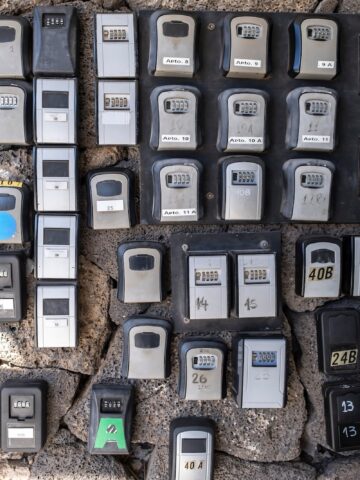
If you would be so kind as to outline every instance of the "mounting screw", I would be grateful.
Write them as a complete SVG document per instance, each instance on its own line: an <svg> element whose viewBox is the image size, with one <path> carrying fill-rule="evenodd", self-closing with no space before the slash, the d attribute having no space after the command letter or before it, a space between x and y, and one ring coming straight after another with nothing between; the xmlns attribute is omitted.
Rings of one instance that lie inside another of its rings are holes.
<svg viewBox="0 0 360 480"><path fill-rule="evenodd" d="M269 244L268 241L264 240L263 239L260 243L260 247L263 249L265 249L269 248Z"/></svg>
<svg viewBox="0 0 360 480"><path fill-rule="evenodd" d="M211 31L215 30L216 27L214 23L209 23L207 27L209 31L210 30Z"/></svg>
<svg viewBox="0 0 360 480"><path fill-rule="evenodd" d="M210 200L214 199L215 195L211 192L208 192L206 195L206 197L209 201Z"/></svg>
<svg viewBox="0 0 360 480"><path fill-rule="evenodd" d="M189 247L188 246L187 244L183 244L182 247L182 249L185 253L187 251Z"/></svg>
<svg viewBox="0 0 360 480"><path fill-rule="evenodd" d="M190 324L190 319L186 317L184 319L184 323L188 324L189 322Z"/></svg>

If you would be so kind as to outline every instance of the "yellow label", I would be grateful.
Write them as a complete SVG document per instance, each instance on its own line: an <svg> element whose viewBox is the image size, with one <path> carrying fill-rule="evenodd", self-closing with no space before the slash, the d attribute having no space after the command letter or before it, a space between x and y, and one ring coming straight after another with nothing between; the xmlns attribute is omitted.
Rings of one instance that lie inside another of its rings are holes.
<svg viewBox="0 0 360 480"><path fill-rule="evenodd" d="M343 350L337 351L332 352L331 357L330 365L333 367L348 365L352 365L357 363L357 359L358 349L351 349L347 350Z"/></svg>
<svg viewBox="0 0 360 480"><path fill-rule="evenodd" d="M8 180L0 180L0 186L7 187L12 187L21 188L23 186L23 182L14 181Z"/></svg>

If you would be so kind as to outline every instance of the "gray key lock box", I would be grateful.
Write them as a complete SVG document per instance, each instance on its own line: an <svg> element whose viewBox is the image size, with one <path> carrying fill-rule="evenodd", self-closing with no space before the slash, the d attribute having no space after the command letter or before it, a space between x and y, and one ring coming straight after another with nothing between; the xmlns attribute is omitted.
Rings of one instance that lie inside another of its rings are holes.
<svg viewBox="0 0 360 480"><path fill-rule="evenodd" d="M178 389L180 398L188 400L220 400L226 397L226 385L225 378L226 370L227 348L225 343L218 339L212 339L204 337L199 338L191 337L182 340L179 346L180 372Z"/></svg>
<svg viewBox="0 0 360 480"><path fill-rule="evenodd" d="M341 286L342 250L342 243L341 239L334 237L322 236L318 237L314 236L308 237L301 237L297 240L296 247L296 268L295 285L297 295L309 298L339 297Z"/></svg>
<svg viewBox="0 0 360 480"><path fill-rule="evenodd" d="M120 245L118 249L118 267L119 271L118 280L118 299L125 303L142 303L161 302L165 297L163 276L165 247L161 243L155 242L135 241Z"/></svg>
<svg viewBox="0 0 360 480"><path fill-rule="evenodd" d="M77 273L79 216L76 214L68 215L36 214L36 274L38 279L76 279Z"/></svg>
<svg viewBox="0 0 360 480"><path fill-rule="evenodd" d="M51 147L35 147L33 153L35 176L35 190L34 194L35 200L35 210L39 212L76 212L78 209L78 181L77 170L78 156L76 147L61 148Z"/></svg>
<svg viewBox="0 0 360 480"><path fill-rule="evenodd" d="M96 384L92 387L90 403L90 420L88 440L88 449L91 454L122 455L130 453L131 430L132 426L134 405L134 389L132 385L105 384Z"/></svg>
<svg viewBox="0 0 360 480"><path fill-rule="evenodd" d="M145 316L135 316L127 319L123 325L124 337L123 351L122 374L123 376L130 379L164 379L170 375L170 345L172 328L172 324L167 320L160 318Z"/></svg>
<svg viewBox="0 0 360 480"><path fill-rule="evenodd" d="M6 80L0 79L0 144L9 145L29 145L33 143L32 102L33 96L31 83L20 80Z"/></svg>
<svg viewBox="0 0 360 480"><path fill-rule="evenodd" d="M224 47L222 64L222 68L226 77L243 78L262 78L266 77L269 71L269 43L270 25L268 19L258 16L252 16L244 15L238 16L228 15L224 22Z"/></svg>
<svg viewBox="0 0 360 480"><path fill-rule="evenodd" d="M285 142L288 149L299 151L312 151L329 152L333 151L336 145L336 122L338 95L335 90L322 87L301 87L291 91L287 97L287 125Z"/></svg>
<svg viewBox="0 0 360 480"><path fill-rule="evenodd" d="M240 408L284 408L286 401L286 374L287 350L285 337L280 335L266 336L259 336L243 335L235 338L233 344L233 371L234 375L233 388L234 397L236 402Z"/></svg>
<svg viewBox="0 0 360 480"><path fill-rule="evenodd" d="M14 453L12 452L34 453L38 452L45 444L47 432L47 398L48 384L42 380L32 380L18 379L16 380L7 380L1 387L1 448L3 452Z"/></svg>
<svg viewBox="0 0 360 480"><path fill-rule="evenodd" d="M137 130L137 80L98 80L97 85L97 145L137 145Z"/></svg>
<svg viewBox="0 0 360 480"><path fill-rule="evenodd" d="M56 79L54 78L38 78L34 80L36 87L36 102L35 106L36 132L36 140L37 144L77 144L77 79L73 78Z"/></svg>
<svg viewBox="0 0 360 480"><path fill-rule="evenodd" d="M242 221L257 221L262 220L264 200L265 174L265 164L261 158L253 156L240 156L231 156L220 158L221 186L221 218L225 220L233 221L237 220Z"/></svg>
<svg viewBox="0 0 360 480"><path fill-rule="evenodd" d="M15 322L22 320L25 314L26 296L26 285L25 268L26 258L23 251L0 251L0 323L5 322Z"/></svg>
<svg viewBox="0 0 360 480"><path fill-rule="evenodd" d="M23 79L28 78L31 72L31 26L29 20L24 17L18 16L0 15L0 78L14 78Z"/></svg>
<svg viewBox="0 0 360 480"><path fill-rule="evenodd" d="M170 464L169 468L171 480L212 480L213 476L214 460L215 430L215 423L211 419L204 417L185 417L174 419L170 425Z"/></svg>
<svg viewBox="0 0 360 480"><path fill-rule="evenodd" d="M217 149L222 152L262 152L268 147L267 118L267 106L269 102L269 95L264 91L253 89L229 89L221 93L218 98L218 106L220 114L218 135L217 142Z"/></svg>
<svg viewBox="0 0 360 480"><path fill-rule="evenodd" d="M153 175L153 190L154 194L153 203L153 215L156 220L160 222L183 222L196 221L202 217L203 209L200 195L201 189L201 178L203 171L202 164L196 160L179 158L174 159L158 160L154 162L152 171Z"/></svg>
<svg viewBox="0 0 360 480"><path fill-rule="evenodd" d="M338 42L339 30L337 22L335 20L322 17L304 18L299 18L294 21L290 28L291 60L290 58L291 65L290 74L297 79L330 80L336 76L338 69Z"/></svg>
<svg viewBox="0 0 360 480"><path fill-rule="evenodd" d="M96 13L94 18L95 20L95 47L97 78L134 78L137 72L136 43L136 16L132 13Z"/></svg>
<svg viewBox="0 0 360 480"><path fill-rule="evenodd" d="M75 348L77 345L77 288L75 282L61 282L56 284L48 282L41 282L36 285L36 342L37 348Z"/></svg>
<svg viewBox="0 0 360 480"><path fill-rule="evenodd" d="M150 146L155 150L196 150L201 142L198 117L198 113L200 96L200 92L196 87L176 85L167 85L157 87L153 90L150 96L152 119Z"/></svg>
<svg viewBox="0 0 360 480"><path fill-rule="evenodd" d="M347 235L343 237L343 293L352 296L356 297L360 297L360 236L356 235Z"/></svg>
<svg viewBox="0 0 360 480"><path fill-rule="evenodd" d="M22 182L0 179L0 244L22 244L30 240L30 191L26 184Z"/></svg>
<svg viewBox="0 0 360 480"><path fill-rule="evenodd" d="M88 226L96 230L109 229L130 228L135 222L135 214L133 202L133 174L130 170L117 168L96 169L87 174L87 198L88 203L87 208L88 222Z"/></svg>
<svg viewBox="0 0 360 480"><path fill-rule="evenodd" d="M327 160L311 159L292 159L287 161L283 165L283 180L284 184L281 208L281 214L286 218L293 221L302 221L325 222L329 220L331 215L331 199L333 180L335 171L335 167L333 163Z"/></svg>
<svg viewBox="0 0 360 480"><path fill-rule="evenodd" d="M148 69L149 73L156 76L185 77L193 77L197 66L195 56L196 34L196 20L191 14L179 13L175 13L154 12L150 18L150 47Z"/></svg>

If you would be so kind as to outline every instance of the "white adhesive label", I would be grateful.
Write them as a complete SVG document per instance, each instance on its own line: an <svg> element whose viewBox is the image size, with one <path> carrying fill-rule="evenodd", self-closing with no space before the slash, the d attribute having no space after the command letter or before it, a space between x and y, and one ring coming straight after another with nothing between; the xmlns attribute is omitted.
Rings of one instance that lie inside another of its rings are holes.
<svg viewBox="0 0 360 480"><path fill-rule="evenodd" d="M324 135L302 135L302 142L305 143L330 143L330 136Z"/></svg>
<svg viewBox="0 0 360 480"><path fill-rule="evenodd" d="M64 181L60 182L54 181L47 181L46 180L45 185L46 190L68 190L68 182Z"/></svg>
<svg viewBox="0 0 360 480"><path fill-rule="evenodd" d="M51 122L66 122L67 120L67 113L51 113L45 112L44 115L44 121Z"/></svg>
<svg viewBox="0 0 360 480"><path fill-rule="evenodd" d="M262 65L262 61L260 60L252 59L234 58L234 66L237 67L241 67L260 68Z"/></svg>
<svg viewBox="0 0 360 480"><path fill-rule="evenodd" d="M163 65L182 66L190 66L190 58L184 57L163 57Z"/></svg>
<svg viewBox="0 0 360 480"><path fill-rule="evenodd" d="M0 312L3 311L15 310L14 309L14 300L12 299L0 299Z"/></svg>
<svg viewBox="0 0 360 480"><path fill-rule="evenodd" d="M189 143L191 140L191 136L189 135L167 135L165 134L161 136L161 141L164 143Z"/></svg>
<svg viewBox="0 0 360 480"><path fill-rule="evenodd" d="M162 212L162 216L165 217L171 217L188 216L192 216L197 215L197 209L195 208L190 208L188 209L163 209Z"/></svg>
<svg viewBox="0 0 360 480"><path fill-rule="evenodd" d="M99 212L106 212L123 211L124 209L124 201L121 199L117 200L97 200L96 205L96 210Z"/></svg>
<svg viewBox="0 0 360 480"><path fill-rule="evenodd" d="M45 248L45 258L67 258L68 256L68 250L66 249L61 249Z"/></svg>
<svg viewBox="0 0 360 480"><path fill-rule="evenodd" d="M8 428L7 431L9 440L10 439L30 439L34 438L34 428L27 427L29 428Z"/></svg>
<svg viewBox="0 0 360 480"><path fill-rule="evenodd" d="M335 61L319 60L318 60L317 64L317 68L326 69L334 69L335 67Z"/></svg>
<svg viewBox="0 0 360 480"><path fill-rule="evenodd" d="M46 324L45 327L48 328L64 328L68 327L68 319L64 318L65 319L44 319L46 320Z"/></svg>
<svg viewBox="0 0 360 480"><path fill-rule="evenodd" d="M233 145L240 144L246 145L259 144L263 144L263 137L229 137L228 142L228 143Z"/></svg>

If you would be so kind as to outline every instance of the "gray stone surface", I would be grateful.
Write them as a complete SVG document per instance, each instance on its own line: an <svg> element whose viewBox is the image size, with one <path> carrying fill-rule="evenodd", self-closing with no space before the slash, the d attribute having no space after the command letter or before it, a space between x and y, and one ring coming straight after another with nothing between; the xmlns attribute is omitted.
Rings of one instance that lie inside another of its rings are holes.
<svg viewBox="0 0 360 480"><path fill-rule="evenodd" d="M322 473L318 476L317 480L358 480L360 475L360 457L350 458L338 458L326 465Z"/></svg>
<svg viewBox="0 0 360 480"><path fill-rule="evenodd" d="M1 480L30 480L30 470L28 465L25 461L19 462L21 461L16 461L0 460L0 476Z"/></svg>
<svg viewBox="0 0 360 480"><path fill-rule="evenodd" d="M316 13L326 14L334 12L338 6L339 3L338 0L322 0L318 5L315 10Z"/></svg>
<svg viewBox="0 0 360 480"><path fill-rule="evenodd" d="M0 359L18 366L31 367L56 367L89 375L96 371L104 345L110 332L108 317L109 293L109 285L108 278L104 272L83 257L81 257L79 270L80 276L78 301L79 305L79 344L77 348L57 349L39 349L35 347L34 304L34 283L32 275L28 280L28 306L26 319L18 323L6 324L0 324Z"/></svg>

